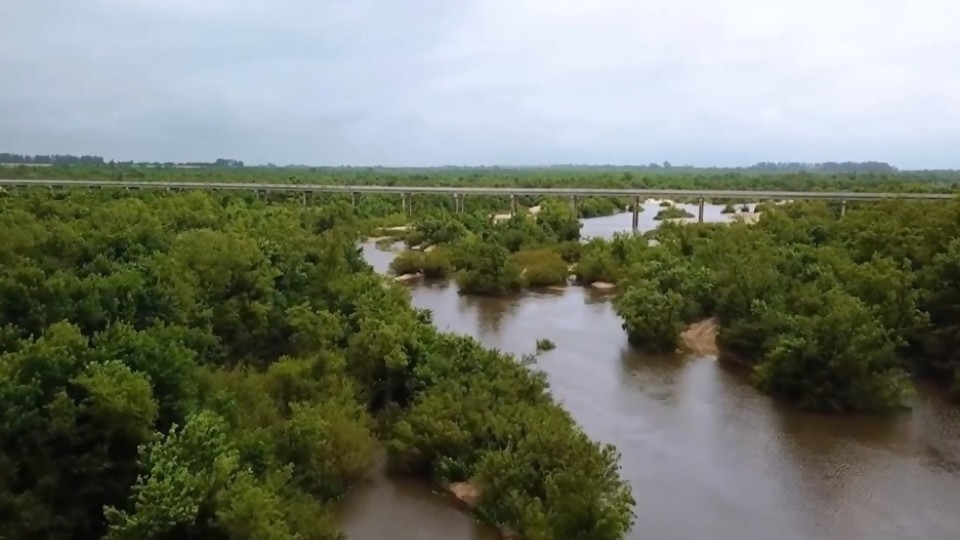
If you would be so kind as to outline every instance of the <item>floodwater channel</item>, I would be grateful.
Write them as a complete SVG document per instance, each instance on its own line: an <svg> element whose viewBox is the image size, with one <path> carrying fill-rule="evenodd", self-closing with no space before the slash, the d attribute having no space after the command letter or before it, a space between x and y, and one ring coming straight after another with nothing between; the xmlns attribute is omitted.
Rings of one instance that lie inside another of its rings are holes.
<svg viewBox="0 0 960 540"><path fill-rule="evenodd" d="M630 540L693 540L705 538L748 540L947 540L960 538L960 408L935 389L919 386L911 411L891 416L827 416L804 413L760 393L750 386L743 372L717 362L714 357L643 355L631 349L607 297L576 286L553 292L531 292L508 300L459 296L454 283L411 284L413 305L431 310L438 328L471 335L490 347L517 355L534 353L536 338L550 338L558 348L541 355L535 367L548 374L553 394L592 438L617 445L622 455L623 477L633 485L637 518ZM377 472L349 496L340 512L341 522L351 540L485 540L499 538L495 530L475 522L426 484L393 479ZM583 236L606 236L630 229L630 214L584 220ZM366 243L363 248L372 266L383 272L395 254ZM721 221L720 206L707 205L705 220ZM641 215L641 228L654 228L652 207Z"/></svg>

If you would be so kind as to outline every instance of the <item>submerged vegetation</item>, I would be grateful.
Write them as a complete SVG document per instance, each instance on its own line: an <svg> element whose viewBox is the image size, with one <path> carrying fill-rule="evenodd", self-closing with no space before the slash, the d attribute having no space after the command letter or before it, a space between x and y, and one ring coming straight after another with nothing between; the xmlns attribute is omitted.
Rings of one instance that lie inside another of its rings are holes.
<svg viewBox="0 0 960 540"><path fill-rule="evenodd" d="M670 206L657 212L657 213L653 219L657 221L672 219L682 219L695 217L694 215L685 209L675 206Z"/></svg>
<svg viewBox="0 0 960 540"><path fill-rule="evenodd" d="M556 344L552 341L546 338L542 338L537 340L536 346L537 352L546 352L556 349Z"/></svg>
<svg viewBox="0 0 960 540"><path fill-rule="evenodd" d="M622 538L633 520L629 487L619 479L617 451L589 440L549 395L546 380L511 357L484 348L473 340L436 331L427 313L410 308L408 292L374 274L355 248L360 218L387 227L391 218L358 216L349 205L336 201L305 205L210 193L15 190L0 193L0 416L0 529L6 538L143 539L157 538L340 539L330 510L372 463L377 445L385 445L392 469L429 476L439 482L469 481L483 490L475 511L489 522L508 524L527 538ZM508 289L521 278L505 247L475 239L457 256L463 284L481 291ZM402 264L427 273L439 248Z"/></svg>

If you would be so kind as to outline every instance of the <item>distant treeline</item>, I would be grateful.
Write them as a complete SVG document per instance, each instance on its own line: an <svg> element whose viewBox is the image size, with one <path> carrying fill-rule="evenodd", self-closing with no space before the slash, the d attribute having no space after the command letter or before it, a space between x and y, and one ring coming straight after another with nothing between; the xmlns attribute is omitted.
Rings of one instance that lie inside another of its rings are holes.
<svg viewBox="0 0 960 540"><path fill-rule="evenodd" d="M773 173L819 172L824 173L894 173L900 170L885 162L833 162L813 163L791 162L762 162L744 167L714 167L678 166L666 161L661 164L655 163L644 165L606 165L560 164L541 166L464 166L416 167L350 166L315 166L292 164L280 166L270 163L253 167L324 170L345 169L388 171L509 171L540 170L569 171L659 171L714 173L744 172ZM0 152L0 163L6 164L45 165L106 165L125 167L183 168L237 168L246 167L242 160L219 158L210 162L169 162L106 161L102 156L43 155L32 156Z"/></svg>
<svg viewBox="0 0 960 540"><path fill-rule="evenodd" d="M661 164L651 163L647 165L592 165L560 164L543 167L531 167L538 168L569 170L631 170L654 171L666 170L680 172L762 172L766 173L779 172L810 172L837 173L898 172L897 168L885 162L833 162L813 163L791 162L761 162L753 165L742 167L702 167L682 165L674 165L666 161ZM499 167L490 167L495 169Z"/></svg>
<svg viewBox="0 0 960 540"><path fill-rule="evenodd" d="M53 154L55 155L25 155L6 153L0 153L0 163L9 164L42 165L102 165L105 163L103 158L99 156L91 156L85 155L81 156Z"/></svg>
<svg viewBox="0 0 960 540"><path fill-rule="evenodd" d="M135 166L140 166L164 168L187 167L244 167L244 162L239 160L219 158L212 162L159 162L111 161L107 162L102 156L94 156L86 155L78 156L66 154L40 155L25 155L9 153L0 153L0 164L47 165L85 165L90 166L105 165L126 167Z"/></svg>

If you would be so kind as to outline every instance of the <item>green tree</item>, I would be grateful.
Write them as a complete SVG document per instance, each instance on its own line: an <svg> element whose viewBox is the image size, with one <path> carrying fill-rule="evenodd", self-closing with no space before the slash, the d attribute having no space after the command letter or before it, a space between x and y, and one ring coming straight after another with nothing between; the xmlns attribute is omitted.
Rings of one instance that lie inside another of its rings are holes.
<svg viewBox="0 0 960 540"><path fill-rule="evenodd" d="M646 282L633 285L615 299L614 304L618 314L623 320L622 326L627 333L629 342L637 347L650 352L673 352L678 347L680 335L683 328L683 313L685 302L682 296L672 291L662 292L656 282Z"/></svg>
<svg viewBox="0 0 960 540"><path fill-rule="evenodd" d="M565 284L569 274L568 265L558 253L545 249L538 250L522 251L514 254L509 258L517 267L521 268L521 275L530 287L539 287Z"/></svg>
<svg viewBox="0 0 960 540"><path fill-rule="evenodd" d="M827 288L811 299L803 313L787 316L786 331L775 338L769 351L755 368L754 375L756 384L766 391L787 397L803 408L826 411L881 410L901 406L909 393L905 374L894 352L894 344L868 308L858 299L836 288Z"/></svg>
<svg viewBox="0 0 960 540"><path fill-rule="evenodd" d="M472 238L462 244L460 267L456 277L459 288L464 293L496 296L505 294L521 289L524 283L519 267L509 259L509 252L503 247L497 244L477 238Z"/></svg>

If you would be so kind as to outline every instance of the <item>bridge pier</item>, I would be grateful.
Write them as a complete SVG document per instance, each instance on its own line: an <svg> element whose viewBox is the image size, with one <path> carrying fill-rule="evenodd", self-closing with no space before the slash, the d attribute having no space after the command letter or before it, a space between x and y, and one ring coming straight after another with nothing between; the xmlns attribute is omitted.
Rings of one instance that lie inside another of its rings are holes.
<svg viewBox="0 0 960 540"><path fill-rule="evenodd" d="M511 194L510 197L510 215L514 217L517 213L518 209L517 201L517 197L515 194Z"/></svg>
<svg viewBox="0 0 960 540"><path fill-rule="evenodd" d="M574 217L579 217L578 212L578 197L577 195L573 195L570 200L571 208L572 211L574 215Z"/></svg>
<svg viewBox="0 0 960 540"><path fill-rule="evenodd" d="M464 213L463 210L463 199L464 195L459 193L455 193L453 197L454 197L455 207L455 214L460 214Z"/></svg>
<svg viewBox="0 0 960 540"><path fill-rule="evenodd" d="M301 201L302 205L306 206L307 204L307 192L303 191L305 192L301 192Z"/></svg>
<svg viewBox="0 0 960 540"><path fill-rule="evenodd" d="M842 200L841 203L841 209L840 213L841 217L845 216L846 212L846 200Z"/></svg>
<svg viewBox="0 0 960 540"><path fill-rule="evenodd" d="M705 198L701 196L699 200L699 203L698 222L703 224L704 220Z"/></svg>
<svg viewBox="0 0 960 540"><path fill-rule="evenodd" d="M405 215L411 215L411 207L410 194L406 193L401 194L403 213Z"/></svg>
<svg viewBox="0 0 960 540"><path fill-rule="evenodd" d="M639 227L640 198L641 197L635 197L632 209L632 231L634 234L638 233Z"/></svg>

